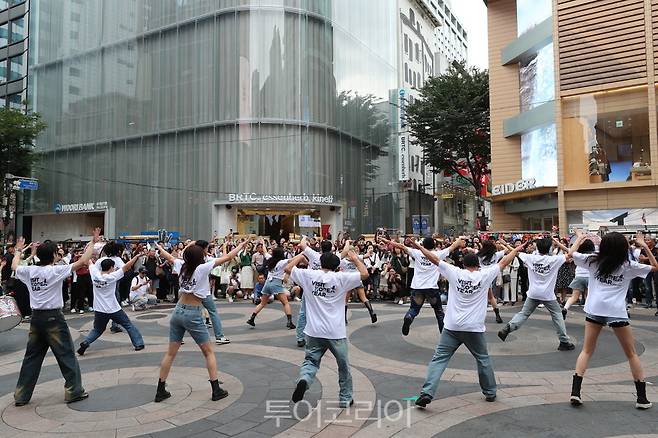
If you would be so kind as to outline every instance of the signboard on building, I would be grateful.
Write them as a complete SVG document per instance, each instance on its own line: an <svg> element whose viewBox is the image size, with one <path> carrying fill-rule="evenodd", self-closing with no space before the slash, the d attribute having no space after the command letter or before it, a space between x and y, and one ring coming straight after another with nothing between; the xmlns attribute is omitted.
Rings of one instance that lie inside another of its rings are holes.
<svg viewBox="0 0 658 438"><path fill-rule="evenodd" d="M70 204L66 204L56 203L54 207L55 213L71 213L84 212L103 211L108 208L108 201L103 201L101 202L77 203Z"/></svg>
<svg viewBox="0 0 658 438"><path fill-rule="evenodd" d="M404 88L400 88L398 93L399 121L399 129L400 133L398 143L398 176L400 181L406 181L410 179L409 146L409 137L407 129L406 112L406 92Z"/></svg>
<svg viewBox="0 0 658 438"><path fill-rule="evenodd" d="M248 193L229 193L226 200L230 203L271 203L294 204L298 203L317 204L334 204L334 195L314 194L294 194L290 193L286 194L270 194Z"/></svg>
<svg viewBox="0 0 658 438"><path fill-rule="evenodd" d="M412 215L412 230L413 234L422 235L429 234L429 215Z"/></svg>
<svg viewBox="0 0 658 438"><path fill-rule="evenodd" d="M299 220L299 227L302 228L318 228L322 225L320 219L314 218L312 216L308 215L300 215L298 216Z"/></svg>
<svg viewBox="0 0 658 438"><path fill-rule="evenodd" d="M515 183L510 183L498 185L494 185L492 188L492 195L495 196L517 192L531 190L536 188L536 179L533 178L529 179L524 179L520 180Z"/></svg>
<svg viewBox="0 0 658 438"><path fill-rule="evenodd" d="M38 188L38 180L34 179L20 179L16 181L17 185L18 190L37 190Z"/></svg>

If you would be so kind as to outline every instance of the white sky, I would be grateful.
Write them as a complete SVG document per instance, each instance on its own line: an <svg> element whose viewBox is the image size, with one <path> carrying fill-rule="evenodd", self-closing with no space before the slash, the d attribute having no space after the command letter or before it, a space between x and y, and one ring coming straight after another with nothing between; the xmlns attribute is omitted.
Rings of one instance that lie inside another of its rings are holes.
<svg viewBox="0 0 658 438"><path fill-rule="evenodd" d="M468 33L468 64L484 69L488 67L488 48L487 25L487 8L482 0L452 0L451 3L453 12Z"/></svg>

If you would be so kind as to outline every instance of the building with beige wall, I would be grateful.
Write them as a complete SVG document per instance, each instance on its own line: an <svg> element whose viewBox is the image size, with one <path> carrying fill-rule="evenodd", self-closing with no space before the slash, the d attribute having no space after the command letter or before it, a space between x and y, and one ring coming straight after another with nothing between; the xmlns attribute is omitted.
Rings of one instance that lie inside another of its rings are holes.
<svg viewBox="0 0 658 438"><path fill-rule="evenodd" d="M605 225L658 226L658 145L656 107L656 59L658 44L658 0L488 0L488 7L493 203L493 228L497 230L549 230L557 224L564 232L571 225L584 224L590 227Z"/></svg>

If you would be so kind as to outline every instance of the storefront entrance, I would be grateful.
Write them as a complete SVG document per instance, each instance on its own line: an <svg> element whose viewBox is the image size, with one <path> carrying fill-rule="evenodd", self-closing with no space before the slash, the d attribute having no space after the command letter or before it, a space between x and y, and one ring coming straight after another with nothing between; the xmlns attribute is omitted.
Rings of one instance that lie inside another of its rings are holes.
<svg viewBox="0 0 658 438"><path fill-rule="evenodd" d="M321 226L320 211L315 209L292 210L286 209L241 209L238 209L238 218L237 232L242 235L251 234L263 236L268 236L272 239L277 239L284 238L287 240L293 235L306 235L321 234Z"/></svg>

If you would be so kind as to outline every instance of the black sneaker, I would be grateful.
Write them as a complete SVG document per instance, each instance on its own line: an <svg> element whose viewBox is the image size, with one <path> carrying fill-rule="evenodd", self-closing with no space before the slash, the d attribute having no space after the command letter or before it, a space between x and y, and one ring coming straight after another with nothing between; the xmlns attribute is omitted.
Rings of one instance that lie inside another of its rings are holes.
<svg viewBox="0 0 658 438"><path fill-rule="evenodd" d="M119 333L124 331L120 328L121 327L116 326L112 326L110 329L110 332L113 333Z"/></svg>
<svg viewBox="0 0 658 438"><path fill-rule="evenodd" d="M564 308L560 311L562 312L563 320L566 320L567 313L567 309L564 309Z"/></svg>
<svg viewBox="0 0 658 438"><path fill-rule="evenodd" d="M67 405L68 404L77 402L88 398L89 396L89 394L85 392L83 392L83 393L69 400L66 400Z"/></svg>
<svg viewBox="0 0 658 438"><path fill-rule="evenodd" d="M402 328L402 333L405 337L406 336L409 334L410 327L413 321L412 319L408 318L404 318L404 320Z"/></svg>
<svg viewBox="0 0 658 438"><path fill-rule="evenodd" d="M378 318L377 319L377 314L375 313L374 312L371 316L371 323L373 323L373 324L377 322Z"/></svg>
<svg viewBox="0 0 658 438"><path fill-rule="evenodd" d="M81 356L83 356L86 350L89 346L89 344L85 342L81 342L79 349L77 350L77 354Z"/></svg>
<svg viewBox="0 0 658 438"><path fill-rule="evenodd" d="M136 351L140 351L144 349L146 347L143 345L138 346L134 347L135 352Z"/></svg>
<svg viewBox="0 0 658 438"><path fill-rule="evenodd" d="M490 402L494 402L496 399L497 398L496 395L486 395L485 397L485 401Z"/></svg>
<svg viewBox="0 0 658 438"><path fill-rule="evenodd" d="M255 327L255 321L253 319L249 319L246 323L251 326L254 327Z"/></svg>
<svg viewBox="0 0 658 438"><path fill-rule="evenodd" d="M297 343L297 347L301 348L305 347L306 343L305 340L298 340Z"/></svg>
<svg viewBox="0 0 658 438"><path fill-rule="evenodd" d="M304 394L307 390L308 389L308 385L306 381L302 379L303 380L299 380L293 393L292 398L292 402L296 403L302 400L304 396Z"/></svg>
<svg viewBox="0 0 658 438"><path fill-rule="evenodd" d="M573 343L569 342L560 342L558 349L560 351L570 351L575 349L575 345Z"/></svg>
<svg viewBox="0 0 658 438"><path fill-rule="evenodd" d="M293 322L288 322L286 325L286 327L290 330L296 329L296 327Z"/></svg>
<svg viewBox="0 0 658 438"><path fill-rule="evenodd" d="M504 342L511 331L511 327L507 324L498 332L498 337Z"/></svg>
<svg viewBox="0 0 658 438"><path fill-rule="evenodd" d="M429 395L425 394L421 394L415 402L415 405L421 408L426 408L427 404L431 403L432 399Z"/></svg>

